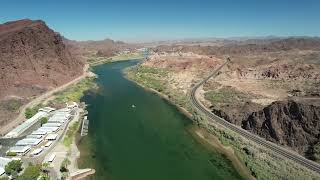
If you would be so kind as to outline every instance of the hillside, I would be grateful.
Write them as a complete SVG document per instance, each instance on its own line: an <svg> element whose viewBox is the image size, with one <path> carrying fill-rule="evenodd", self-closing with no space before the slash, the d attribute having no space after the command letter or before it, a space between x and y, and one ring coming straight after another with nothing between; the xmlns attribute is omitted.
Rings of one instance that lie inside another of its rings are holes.
<svg viewBox="0 0 320 180"><path fill-rule="evenodd" d="M26 19L17 21L0 24L0 96L0 125L5 125L7 121L13 118L18 111L20 107L34 97L37 96L46 91L66 83L74 79L82 74L84 64L73 56L63 42L62 37L57 33L50 29L44 22L39 20L35 21Z"/></svg>
<svg viewBox="0 0 320 180"><path fill-rule="evenodd" d="M91 41L93 40L87 41L74 41L66 39L64 39L65 44L69 46L72 51L73 54L78 55L86 56L91 55L95 55L101 57L110 57L114 56L118 53L125 50L130 50L134 49L138 46L137 45L129 44L126 43L121 41L115 41L110 39L106 39L99 41Z"/></svg>
<svg viewBox="0 0 320 180"><path fill-rule="evenodd" d="M187 45L183 44L177 45L163 45L153 48L153 53L137 72L136 76L147 86L165 93L172 91L177 91L187 96L194 84L208 75L214 69L224 62L226 57L231 57L231 62L225 67L217 78L209 80L204 86L199 96L202 102L215 113L229 121L269 140L289 147L303 155L313 159L313 153L314 145L319 143L319 131L320 85L320 38L282 38L280 39L260 40L258 39L232 42L219 46ZM160 75L162 72L166 72L166 76Z"/></svg>

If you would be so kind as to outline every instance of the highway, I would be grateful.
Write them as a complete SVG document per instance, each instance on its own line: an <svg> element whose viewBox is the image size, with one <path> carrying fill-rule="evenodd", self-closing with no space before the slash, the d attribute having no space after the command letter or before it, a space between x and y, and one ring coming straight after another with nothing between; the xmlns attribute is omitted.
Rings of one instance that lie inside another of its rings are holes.
<svg viewBox="0 0 320 180"><path fill-rule="evenodd" d="M211 78L213 78L217 76L219 71L231 60L229 58L227 61L214 71L206 78L194 86L191 92L191 102L194 107L198 110L206 115L211 122L216 124L217 123L221 125L230 130L239 134L245 138L254 142L270 150L275 153L293 161L305 167L318 173L320 173L320 165L317 163L307 159L300 155L294 152L274 143L268 141L237 126L212 113L211 111L206 108L202 104L196 97L196 93L199 88L200 87L207 81Z"/></svg>

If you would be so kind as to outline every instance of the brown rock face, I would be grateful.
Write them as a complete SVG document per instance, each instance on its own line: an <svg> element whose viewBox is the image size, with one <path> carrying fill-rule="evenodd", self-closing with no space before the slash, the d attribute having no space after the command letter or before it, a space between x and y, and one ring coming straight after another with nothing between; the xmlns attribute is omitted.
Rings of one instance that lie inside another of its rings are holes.
<svg viewBox="0 0 320 180"><path fill-rule="evenodd" d="M285 101L277 101L269 105L264 107L248 104L243 106L243 108L228 107L220 108L216 108L212 107L214 113L232 123L238 125L247 130L267 139L268 140L280 144L288 146L300 153L306 155L312 146L318 142L319 142L320 128L320 107L318 103L302 102L290 100Z"/></svg>
<svg viewBox="0 0 320 180"><path fill-rule="evenodd" d="M46 90L63 84L73 79L82 73L83 63L75 59L70 53L64 44L60 35L49 29L43 21L19 20L21 21L10 22L0 25L0 99L6 96L11 95L23 97L23 98L41 93L40 89Z"/></svg>
<svg viewBox="0 0 320 180"><path fill-rule="evenodd" d="M320 107L309 104L301 103L293 101L286 101L282 102L275 102L259 111L252 113L246 120L242 122L242 127L259 135L271 141L277 142L292 147L300 152L304 152L308 150L308 145L311 146L319 141L320 129Z"/></svg>

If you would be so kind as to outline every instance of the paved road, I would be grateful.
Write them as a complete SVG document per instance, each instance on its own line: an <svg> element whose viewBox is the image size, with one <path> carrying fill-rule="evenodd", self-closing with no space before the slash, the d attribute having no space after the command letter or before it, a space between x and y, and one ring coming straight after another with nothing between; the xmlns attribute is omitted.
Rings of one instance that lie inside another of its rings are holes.
<svg viewBox="0 0 320 180"><path fill-rule="evenodd" d="M252 141L274 152L303 166L318 173L320 173L320 165L317 163L307 159L300 155L281 146L274 143L270 142L235 125L230 123L222 118L214 114L201 103L196 97L197 90L208 80L213 77L217 76L219 71L229 62L229 58L228 61L223 64L206 78L194 86L191 92L191 101L193 106L208 117L211 122L220 124L221 125L228 129L241 135L247 139Z"/></svg>

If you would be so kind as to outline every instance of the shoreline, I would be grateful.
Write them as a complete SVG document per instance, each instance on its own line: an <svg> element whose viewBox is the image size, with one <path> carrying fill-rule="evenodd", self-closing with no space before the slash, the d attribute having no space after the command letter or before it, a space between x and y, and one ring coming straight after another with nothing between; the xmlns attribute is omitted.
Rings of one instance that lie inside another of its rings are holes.
<svg viewBox="0 0 320 180"><path fill-rule="evenodd" d="M126 73L126 72L128 68L123 70L124 77L128 80L136 84L141 87L145 90L147 91L155 94L177 108L180 112L187 116L192 122L192 127L187 129L192 136L201 144L205 146L205 148L207 148L213 150L213 149L218 152L226 156L232 163L234 167L239 174L241 176L246 179L257 179L252 176L250 171L245 165L243 161L236 155L234 149L233 151L232 147L223 145L216 136L208 132L208 130L203 127L197 126L194 121L193 118L192 114L183 107L176 104L166 95L152 88L145 87L145 86L129 78ZM207 140L203 134L210 136L211 137Z"/></svg>

